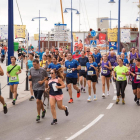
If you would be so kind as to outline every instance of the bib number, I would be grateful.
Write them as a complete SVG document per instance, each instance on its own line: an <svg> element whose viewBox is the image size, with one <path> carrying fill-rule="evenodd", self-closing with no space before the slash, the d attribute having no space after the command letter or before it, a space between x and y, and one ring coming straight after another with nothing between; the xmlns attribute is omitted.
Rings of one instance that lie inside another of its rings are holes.
<svg viewBox="0 0 140 140"><path fill-rule="evenodd" d="M107 70L103 70L103 74L107 74Z"/></svg>
<svg viewBox="0 0 140 140"><path fill-rule="evenodd" d="M140 75L137 75L136 79L139 80L140 80Z"/></svg>
<svg viewBox="0 0 140 140"><path fill-rule="evenodd" d="M93 75L93 71L88 71L88 75Z"/></svg>
<svg viewBox="0 0 140 140"><path fill-rule="evenodd" d="M81 70L84 70L85 71L86 66L81 66Z"/></svg>
<svg viewBox="0 0 140 140"><path fill-rule="evenodd" d="M67 73L72 73L72 70L71 69L67 69Z"/></svg>
<svg viewBox="0 0 140 140"><path fill-rule="evenodd" d="M118 80L121 81L123 80L123 77L118 76Z"/></svg>
<svg viewBox="0 0 140 140"><path fill-rule="evenodd" d="M16 76L12 76L11 79L11 81L17 80L17 77Z"/></svg>

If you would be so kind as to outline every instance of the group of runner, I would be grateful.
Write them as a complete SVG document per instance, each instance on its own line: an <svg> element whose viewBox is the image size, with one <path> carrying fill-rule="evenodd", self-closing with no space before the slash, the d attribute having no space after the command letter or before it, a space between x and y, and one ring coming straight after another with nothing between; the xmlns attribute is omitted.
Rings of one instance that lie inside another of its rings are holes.
<svg viewBox="0 0 140 140"><path fill-rule="evenodd" d="M37 105L37 110L38 116L37 114L36 122L40 120L41 109L42 111L42 118L45 118L46 111L43 106L42 98L43 92L48 92L49 94L52 115L53 117L52 125L57 123L57 119L56 115L55 104L57 103L58 108L65 111L65 115L68 116L69 114L68 107L63 105L63 93L62 89L66 88L69 94L70 99L69 99L68 103L73 103L74 99L72 90L72 86L76 90L77 94L77 98L80 98L82 92L86 92L86 83L88 86L88 93L89 95L87 99L88 103L92 101L92 88L94 93L93 100L96 101L97 99L96 85L98 82L98 78L101 74L102 88L102 97L104 98L110 95L110 82L113 81L116 83L117 97L116 103L117 105L122 97L122 104L125 104L125 89L127 85L127 76L129 76L129 79L132 80L132 84L133 92L135 96L134 100L139 107L140 91L140 60L138 50L134 48L132 48L128 56L124 48L122 50L117 56L112 47L108 54L101 54L97 48L94 48L94 53L92 54L89 47L85 51L76 49L76 50L72 55L67 48L64 52L55 48L56 49L50 52L47 48L45 52L34 53L30 53L26 65L26 67L29 71L28 75L29 77L30 90L31 94L30 101L34 100L35 96ZM14 98L12 103L15 105L18 96L17 91L17 87L19 83L18 75L22 72L20 66L16 65L16 58L11 56L11 64L7 68L7 75L9 78L9 82L10 88ZM4 112L7 113L7 106L3 99L0 95L0 100L4 107ZM105 85L107 85L107 94L105 94ZM1 68L0 74L3 75ZM41 56L38 57L39 53Z"/></svg>

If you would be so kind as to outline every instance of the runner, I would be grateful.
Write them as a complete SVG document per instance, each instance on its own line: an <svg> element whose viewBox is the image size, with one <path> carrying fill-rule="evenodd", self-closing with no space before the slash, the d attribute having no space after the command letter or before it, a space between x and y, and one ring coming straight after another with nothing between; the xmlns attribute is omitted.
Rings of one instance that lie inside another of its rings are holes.
<svg viewBox="0 0 140 140"><path fill-rule="evenodd" d="M76 49L75 54L73 54L72 58L78 61L78 60L81 56L81 54L79 54L79 50L77 50ZM77 81L78 86L79 84L79 71L77 71L78 78Z"/></svg>
<svg viewBox="0 0 140 140"><path fill-rule="evenodd" d="M44 52L43 53L43 49L40 49L40 52L37 53L39 56L40 61L42 61L42 57Z"/></svg>
<svg viewBox="0 0 140 140"><path fill-rule="evenodd" d="M138 58L138 54L135 52L135 49L134 46L131 50L130 54L129 55L129 63L131 59L137 59Z"/></svg>
<svg viewBox="0 0 140 140"><path fill-rule="evenodd" d="M109 90L110 84L109 86L110 74L111 69L112 71L111 63L107 60L107 56L105 53L103 56L103 60L101 65L102 69L101 76L102 74L102 92L103 92L102 96L104 99L105 95L105 80L107 85L107 91L108 89L107 93L107 96L109 96Z"/></svg>
<svg viewBox="0 0 140 140"><path fill-rule="evenodd" d="M52 63L48 66L48 70L46 71L50 71L52 69L56 69L57 71L60 67L61 69L61 65L57 63L57 58L54 56L52 59Z"/></svg>
<svg viewBox="0 0 140 140"><path fill-rule="evenodd" d="M48 56L49 54L49 49L46 49L44 53L42 54Z"/></svg>
<svg viewBox="0 0 140 140"><path fill-rule="evenodd" d="M123 60L124 67L125 66L129 67L127 66L129 66L129 62L127 58L126 59L124 53L121 53L121 57Z"/></svg>
<svg viewBox="0 0 140 140"><path fill-rule="evenodd" d="M5 53L6 53L4 48L2 46L1 53L1 62L2 64L5 59Z"/></svg>
<svg viewBox="0 0 140 140"><path fill-rule="evenodd" d="M46 69L47 58L46 54L45 56L44 54L42 58L44 59L40 62L40 67L41 67L45 69Z"/></svg>
<svg viewBox="0 0 140 140"><path fill-rule="evenodd" d="M96 93L96 89L97 75L96 74L98 70L98 66L96 62L95 63L95 59L93 55L91 55L87 58L89 59L89 63L88 61L86 64L87 78L86 76L88 84L88 88L89 96L87 100L88 101L90 102L91 100L91 82L92 84L94 94L94 96L93 100L96 101L97 99Z"/></svg>
<svg viewBox="0 0 140 140"><path fill-rule="evenodd" d="M98 82L98 78L100 73L101 59L101 54L99 53L98 52L97 48L94 48L94 51L93 55L95 59L95 63L96 62L98 66L97 79L97 84Z"/></svg>
<svg viewBox="0 0 140 140"><path fill-rule="evenodd" d="M63 67L65 61L65 57L64 56L63 51L60 51L60 53L58 57L58 63Z"/></svg>
<svg viewBox="0 0 140 140"><path fill-rule="evenodd" d="M76 85L78 76L77 78L77 70L80 70L81 68L79 65L78 61L77 61L73 59L72 58L72 54L70 53L68 53L68 59L65 63L66 71L67 69L66 81L67 85L70 98L69 102L67 103L73 103L72 92L72 88L71 84L73 84L73 88L77 91L77 98L81 97L80 96L80 90Z"/></svg>
<svg viewBox="0 0 140 140"><path fill-rule="evenodd" d="M15 105L17 98L18 94L17 93L17 89L19 82L19 77L18 76L21 72L21 67L20 66L16 64L16 57L12 56L11 57L11 63L7 68L7 76L9 77L9 81L10 89L13 94L14 99L13 99L12 103L14 104L12 105Z"/></svg>
<svg viewBox="0 0 140 140"><path fill-rule="evenodd" d="M26 64L27 71L28 70L30 70L33 66L33 64L34 54L32 53L29 54L29 59ZM33 101L34 99L33 93L32 82L30 78L29 80L30 90L31 96L29 100L29 101ZM29 77L29 72L28 75Z"/></svg>
<svg viewBox="0 0 140 140"><path fill-rule="evenodd" d="M124 49L123 47L121 52L119 52L120 57L122 53L124 53L124 57L127 58L127 53L125 47Z"/></svg>
<svg viewBox="0 0 140 140"><path fill-rule="evenodd" d="M37 112L38 114L36 120L37 122L40 121L40 113L42 109L42 118L46 117L45 116L46 110L44 109L43 102L41 100L43 94L45 89L45 82L47 79L47 71L46 73L45 69L41 68L40 69L39 62L36 58L34 61L33 59L33 68L30 69L30 72L29 79L33 80L32 81L33 88L35 99L36 97L37 108Z"/></svg>
<svg viewBox="0 0 140 140"><path fill-rule="evenodd" d="M82 91L85 92L86 82L86 76L87 74L85 70L86 70L86 63L89 62L87 57L85 57L85 52L83 51L81 51L81 56L78 60L79 63L81 67L81 70L79 70L80 81L81 89L81 93ZM84 86L83 83L83 77L84 79Z"/></svg>
<svg viewBox="0 0 140 140"><path fill-rule="evenodd" d="M136 48L135 51L138 56L139 59L140 57L139 50Z"/></svg>
<svg viewBox="0 0 140 140"><path fill-rule="evenodd" d="M120 100L119 97L120 99L120 93L121 91L122 103L123 104L125 104L125 99L124 101L125 95L125 90L127 83L127 77L125 77L129 75L128 68L127 67L123 65L123 60L121 57L118 62L119 65L116 67L114 69L113 75L115 80L116 80L117 97L116 104L118 104Z"/></svg>
<svg viewBox="0 0 140 140"><path fill-rule="evenodd" d="M22 55L22 50L20 46L19 47L17 51L18 53L18 57L17 61L21 62L21 60L23 53Z"/></svg>
<svg viewBox="0 0 140 140"><path fill-rule="evenodd" d="M1 89L0 91L0 101L3 105L3 111L5 115L8 111L7 106L7 105L4 100L4 99L1 95ZM0 65L0 76L3 76L4 74L3 70ZM0 85L1 86L1 83ZM1 88L2 87L0 87L0 88Z"/></svg>
<svg viewBox="0 0 140 140"><path fill-rule="evenodd" d="M55 52L54 55L57 59L58 61L59 53L58 48L55 48Z"/></svg>
<svg viewBox="0 0 140 140"><path fill-rule="evenodd" d="M133 76L132 85L133 92L135 96L134 101L138 104L136 105L140 106L139 99L140 101L140 58L136 59L136 65L133 70L131 68L130 74L134 75Z"/></svg>
<svg viewBox="0 0 140 140"><path fill-rule="evenodd" d="M53 118L53 120L51 124L52 125L56 124L57 122L56 112L55 105L57 102L57 105L60 110L64 110L65 111L65 115L68 116L68 114L69 116L68 107L63 105L63 94L62 89L66 87L65 86L64 81L63 83L64 78L62 74L59 70L57 71L53 69L52 71L51 69L51 79L49 81L49 92L50 100L51 110Z"/></svg>
<svg viewBox="0 0 140 140"><path fill-rule="evenodd" d="M89 47L87 47L86 50L86 55L85 53L86 57L90 57L88 56L92 55L92 52L91 52Z"/></svg>

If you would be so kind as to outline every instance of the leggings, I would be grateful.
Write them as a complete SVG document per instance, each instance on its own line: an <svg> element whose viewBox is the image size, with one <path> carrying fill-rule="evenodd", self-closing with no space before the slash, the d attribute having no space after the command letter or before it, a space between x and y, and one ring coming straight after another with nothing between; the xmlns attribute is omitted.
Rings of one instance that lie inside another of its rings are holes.
<svg viewBox="0 0 140 140"><path fill-rule="evenodd" d="M122 98L125 98L125 93L124 92L127 84L127 80L123 81L116 81L117 95L118 96L120 96L120 91L121 93Z"/></svg>

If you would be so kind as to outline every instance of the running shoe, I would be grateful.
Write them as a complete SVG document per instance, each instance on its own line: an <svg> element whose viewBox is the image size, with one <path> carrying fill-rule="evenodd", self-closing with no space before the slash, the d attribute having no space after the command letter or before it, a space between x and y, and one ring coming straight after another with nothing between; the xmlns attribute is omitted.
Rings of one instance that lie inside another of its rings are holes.
<svg viewBox="0 0 140 140"><path fill-rule="evenodd" d="M57 124L57 119L53 119L52 123L50 124L53 125Z"/></svg>
<svg viewBox="0 0 140 140"><path fill-rule="evenodd" d="M94 93L94 99L92 100L96 101L97 99L97 97Z"/></svg>
<svg viewBox="0 0 140 140"><path fill-rule="evenodd" d="M15 105L15 100L12 101L13 105Z"/></svg>
<svg viewBox="0 0 140 140"><path fill-rule="evenodd" d="M139 107L140 106L139 101L138 99L136 102L136 103Z"/></svg>
<svg viewBox="0 0 140 140"><path fill-rule="evenodd" d="M102 97L105 98L105 93L104 94L103 92Z"/></svg>
<svg viewBox="0 0 140 140"><path fill-rule="evenodd" d="M40 121L40 116L38 115L36 119L37 122Z"/></svg>
<svg viewBox="0 0 140 140"><path fill-rule="evenodd" d="M120 100L121 99L117 99L116 102L116 104L118 104Z"/></svg>
<svg viewBox="0 0 140 140"><path fill-rule="evenodd" d="M83 89L83 92L86 93L85 89Z"/></svg>
<svg viewBox="0 0 140 140"><path fill-rule="evenodd" d="M87 100L89 102L91 102L91 96L89 96Z"/></svg>
<svg viewBox="0 0 140 140"><path fill-rule="evenodd" d="M77 93L77 98L81 97L80 96L80 89Z"/></svg>
<svg viewBox="0 0 140 140"><path fill-rule="evenodd" d="M125 100L123 98L122 102L123 106L125 104Z"/></svg>
<svg viewBox="0 0 140 140"><path fill-rule="evenodd" d="M66 105L65 115L68 116L69 114L68 107Z"/></svg>
<svg viewBox="0 0 140 140"><path fill-rule="evenodd" d="M110 94L108 90L107 95L108 97Z"/></svg>
<svg viewBox="0 0 140 140"><path fill-rule="evenodd" d="M29 100L29 101L33 101L34 99L34 97L32 95Z"/></svg>
<svg viewBox="0 0 140 140"><path fill-rule="evenodd" d="M135 95L134 101L136 102L137 100L137 96Z"/></svg>
<svg viewBox="0 0 140 140"><path fill-rule="evenodd" d="M7 104L5 102L5 105L3 107L4 114L7 114L8 110L7 108Z"/></svg>
<svg viewBox="0 0 140 140"><path fill-rule="evenodd" d="M42 113L42 118L44 118L46 113L46 112L45 108L44 111Z"/></svg>
<svg viewBox="0 0 140 140"><path fill-rule="evenodd" d="M73 99L70 99L68 103L73 103Z"/></svg>

